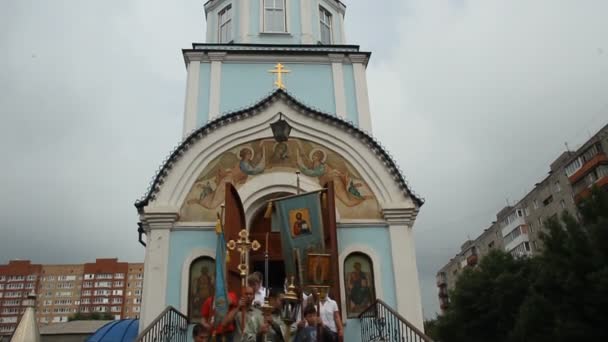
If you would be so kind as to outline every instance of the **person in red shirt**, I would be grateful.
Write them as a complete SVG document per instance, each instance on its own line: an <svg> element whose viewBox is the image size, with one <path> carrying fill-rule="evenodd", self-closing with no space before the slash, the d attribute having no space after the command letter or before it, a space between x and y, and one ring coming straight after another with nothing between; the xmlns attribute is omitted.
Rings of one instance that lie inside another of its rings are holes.
<svg viewBox="0 0 608 342"><path fill-rule="evenodd" d="M226 325L222 325L221 322L215 327L214 321L215 311L213 306L214 302L214 296L209 296L205 301L202 306L201 310L201 314L202 318L201 323L203 326L211 331L211 336L220 337L226 337L225 342L232 342L233 337L235 329L234 323L230 323ZM233 292L228 292L228 296L229 304L228 312L238 306L238 300L237 295ZM222 339L217 341L223 341Z"/></svg>

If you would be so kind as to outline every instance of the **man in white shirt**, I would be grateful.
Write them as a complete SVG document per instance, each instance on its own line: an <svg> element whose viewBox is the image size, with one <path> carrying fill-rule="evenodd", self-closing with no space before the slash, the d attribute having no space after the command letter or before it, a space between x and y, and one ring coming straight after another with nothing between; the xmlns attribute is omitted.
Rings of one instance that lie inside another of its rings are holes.
<svg viewBox="0 0 608 342"><path fill-rule="evenodd" d="M266 289L262 285L262 279L263 277L261 273L257 271L248 276L248 285L254 289L254 296L253 305L256 307L260 307L264 304L264 300L266 295Z"/></svg>
<svg viewBox="0 0 608 342"><path fill-rule="evenodd" d="M337 303L333 300L323 291L322 291L320 295L320 315L323 326L327 328L330 332L332 336L332 340L337 341L343 337L343 328L340 315L339 309Z"/></svg>

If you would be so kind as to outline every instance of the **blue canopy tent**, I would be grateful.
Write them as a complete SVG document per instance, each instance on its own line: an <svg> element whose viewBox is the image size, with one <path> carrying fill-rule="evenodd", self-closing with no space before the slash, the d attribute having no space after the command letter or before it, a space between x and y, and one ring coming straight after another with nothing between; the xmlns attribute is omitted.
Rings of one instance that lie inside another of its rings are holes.
<svg viewBox="0 0 608 342"><path fill-rule="evenodd" d="M131 342L135 340L138 333L139 321L136 319L125 319L109 322L100 328L91 336L85 342Z"/></svg>

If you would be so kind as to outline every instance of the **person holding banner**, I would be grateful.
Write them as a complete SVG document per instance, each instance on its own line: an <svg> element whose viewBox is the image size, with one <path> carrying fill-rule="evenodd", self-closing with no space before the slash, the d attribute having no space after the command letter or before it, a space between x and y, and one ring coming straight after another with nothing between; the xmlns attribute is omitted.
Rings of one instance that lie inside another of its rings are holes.
<svg viewBox="0 0 608 342"><path fill-rule="evenodd" d="M207 298L201 309L201 314L202 318L201 323L205 328L211 332L211 336L215 337L216 340L222 342L232 342L233 340L235 328L234 324L229 324L225 326L221 324L215 324L215 301L214 296ZM238 303L237 295L233 292L229 292L228 295L229 305L229 309L233 309L237 307Z"/></svg>

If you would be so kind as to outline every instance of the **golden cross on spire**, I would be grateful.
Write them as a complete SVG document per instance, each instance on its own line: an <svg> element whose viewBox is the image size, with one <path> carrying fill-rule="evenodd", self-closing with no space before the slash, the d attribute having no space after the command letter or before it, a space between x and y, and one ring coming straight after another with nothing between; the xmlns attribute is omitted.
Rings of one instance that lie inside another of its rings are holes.
<svg viewBox="0 0 608 342"><path fill-rule="evenodd" d="M282 75L285 73L290 73L290 70L285 69L283 65L280 63L278 63L273 70L269 70L268 72L272 73L277 75L274 85L279 89L285 89L285 85L283 82Z"/></svg>

